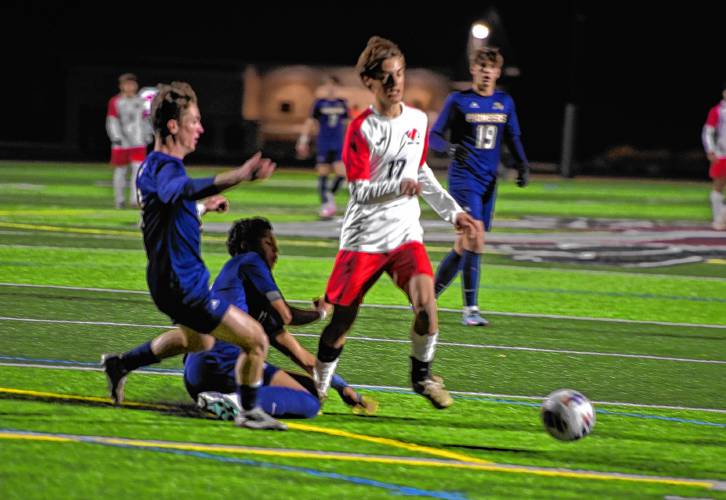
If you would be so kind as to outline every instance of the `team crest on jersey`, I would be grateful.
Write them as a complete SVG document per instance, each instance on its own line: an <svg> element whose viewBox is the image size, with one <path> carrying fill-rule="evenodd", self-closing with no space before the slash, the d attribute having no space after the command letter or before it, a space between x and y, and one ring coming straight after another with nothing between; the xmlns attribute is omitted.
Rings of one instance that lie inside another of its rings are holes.
<svg viewBox="0 0 726 500"><path fill-rule="evenodd" d="M406 132L405 136L409 139L407 144L419 144L421 135L419 131L415 128Z"/></svg>
<svg viewBox="0 0 726 500"><path fill-rule="evenodd" d="M503 104L500 102L494 102L492 109L495 110L503 110L505 109L504 104Z"/></svg>

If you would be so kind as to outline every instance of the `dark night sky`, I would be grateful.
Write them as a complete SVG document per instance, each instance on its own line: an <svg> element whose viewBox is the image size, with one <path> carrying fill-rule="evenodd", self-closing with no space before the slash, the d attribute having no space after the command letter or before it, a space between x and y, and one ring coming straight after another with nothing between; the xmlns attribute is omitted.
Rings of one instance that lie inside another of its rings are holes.
<svg viewBox="0 0 726 500"><path fill-rule="evenodd" d="M10 47L4 63L11 91L31 88L33 93L48 93L69 59L87 64L134 63L149 57L178 61L189 67L235 62L254 62L352 65L371 34L387 36L402 46L410 67L429 67L455 74L461 70L468 26L495 6L506 34L505 59L520 68L521 76L506 83L517 103L525 141L534 159L554 160L558 157L563 105L569 96L580 105L579 150L590 156L618 143L646 148L700 149L700 129L708 109L720 99L720 83L726 79L726 35L723 31L724 13L715 11L717 3L693 2L682 7L632 6L637 2L447 2L418 10L413 2L379 2L299 3L292 7L275 2L236 2L234 10L229 2L196 2L195 6L169 2L157 7L137 7L140 3L119 3L109 12L109 4L76 2L50 7L40 2L25 2L20 6L1 6L0 13L9 29L2 34L3 53ZM10 105L11 120L42 111L17 102ZM27 127L30 135L38 127Z"/></svg>

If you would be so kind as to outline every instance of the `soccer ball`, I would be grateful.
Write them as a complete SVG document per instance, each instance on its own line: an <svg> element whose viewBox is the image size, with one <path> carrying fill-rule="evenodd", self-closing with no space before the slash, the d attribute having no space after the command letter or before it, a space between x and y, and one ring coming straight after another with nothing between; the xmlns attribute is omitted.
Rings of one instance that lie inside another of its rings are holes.
<svg viewBox="0 0 726 500"><path fill-rule="evenodd" d="M591 403L583 394L571 389L559 389L548 395L541 406L541 416L545 428L552 437L562 441L571 441L578 440L590 434L596 422L594 409Z"/></svg>

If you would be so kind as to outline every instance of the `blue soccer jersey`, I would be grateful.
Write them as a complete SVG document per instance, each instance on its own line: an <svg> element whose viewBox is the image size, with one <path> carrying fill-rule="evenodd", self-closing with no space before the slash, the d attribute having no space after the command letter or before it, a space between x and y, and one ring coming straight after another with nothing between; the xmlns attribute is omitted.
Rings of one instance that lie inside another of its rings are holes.
<svg viewBox="0 0 726 500"><path fill-rule="evenodd" d="M224 265L212 287L212 292L215 297L221 298L247 312L267 329L266 319L271 311L270 303L275 300L282 299L282 295L276 283L268 266L262 258L255 252L250 251L238 255L232 258Z"/></svg>
<svg viewBox="0 0 726 500"><path fill-rule="evenodd" d="M347 102L343 99L319 99L315 101L312 112L312 117L319 122L319 131L317 139L317 146L318 150L336 149L340 150L345 131L344 121L350 117Z"/></svg>
<svg viewBox="0 0 726 500"><path fill-rule="evenodd" d="M148 259L147 280L150 292L156 303L173 300L179 303L193 305L209 301L209 273L201 258L200 233L201 221L197 212L196 201L220 192L214 184L214 178L192 179L188 177L181 159L154 150L146 159L140 169L136 183L141 199L143 236Z"/></svg>
<svg viewBox="0 0 726 500"><path fill-rule="evenodd" d="M496 91L490 96L482 96L472 90L450 93L430 133L430 146L434 151L445 152L450 144L465 144L471 152L462 165L455 159L449 168L449 190L463 188L471 189L478 187L484 191L496 178L500 157L502 140L506 137L511 141L513 152L518 162L527 162L519 139L520 130L513 100L508 94L502 91ZM445 139L448 131L449 139Z"/></svg>

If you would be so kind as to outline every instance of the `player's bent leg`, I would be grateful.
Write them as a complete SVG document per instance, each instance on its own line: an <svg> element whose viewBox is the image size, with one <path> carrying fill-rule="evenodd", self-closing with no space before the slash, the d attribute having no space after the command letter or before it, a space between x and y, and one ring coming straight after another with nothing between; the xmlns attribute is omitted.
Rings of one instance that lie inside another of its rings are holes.
<svg viewBox="0 0 726 500"><path fill-rule="evenodd" d="M432 375L431 367L435 354L435 349L438 338L438 324L436 303L433 288L433 281L430 275L420 274L412 277L408 285L408 294L415 311L415 317L411 332L411 381L413 390L430 401L433 406L438 409L443 409L453 405L453 400L445 388L441 377Z"/></svg>
<svg viewBox="0 0 726 500"><path fill-rule="evenodd" d="M455 278L461 267L461 262L463 250L463 241L464 235L457 235L454 247L450 251L440 262L436 271L434 288L436 298L440 297L443 292L448 288Z"/></svg>
<svg viewBox="0 0 726 500"><path fill-rule="evenodd" d="M327 395L337 364L345 342L345 336L354 323L359 308L358 303L347 306L335 305L331 321L325 328L320 337L316 362L313 375L320 398L324 399Z"/></svg>

